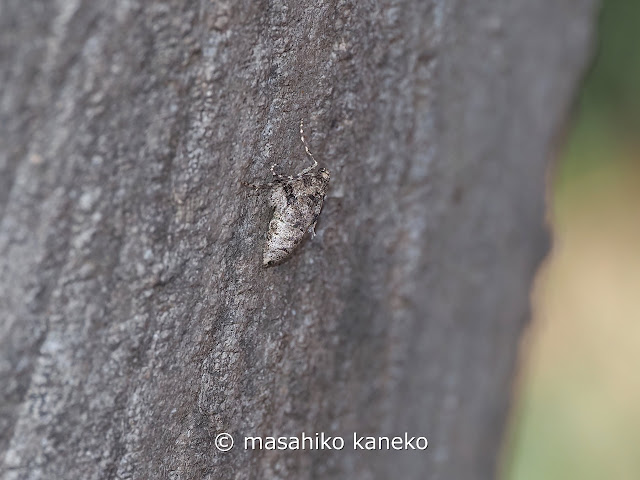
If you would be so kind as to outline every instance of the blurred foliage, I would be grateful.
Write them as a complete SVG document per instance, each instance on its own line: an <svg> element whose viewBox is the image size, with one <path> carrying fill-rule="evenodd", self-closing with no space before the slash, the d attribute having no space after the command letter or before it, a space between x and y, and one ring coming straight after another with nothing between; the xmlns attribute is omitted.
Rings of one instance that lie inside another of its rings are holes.
<svg viewBox="0 0 640 480"><path fill-rule="evenodd" d="M640 479L640 372L640 305L637 301L640 284L640 134L640 0L603 0L595 56L578 96L566 142L557 163L550 199L553 249L539 273L532 293L533 321L523 340L521 371L509 430L504 447L503 480Z"/></svg>
<svg viewBox="0 0 640 480"><path fill-rule="evenodd" d="M610 154L625 146L640 142L640 120L640 0L604 0L598 27L595 59L586 75L576 103L572 129L567 142L565 158L560 162L556 178L556 186L561 189L576 180L583 174L598 168L608 168L608 163L619 156Z"/></svg>

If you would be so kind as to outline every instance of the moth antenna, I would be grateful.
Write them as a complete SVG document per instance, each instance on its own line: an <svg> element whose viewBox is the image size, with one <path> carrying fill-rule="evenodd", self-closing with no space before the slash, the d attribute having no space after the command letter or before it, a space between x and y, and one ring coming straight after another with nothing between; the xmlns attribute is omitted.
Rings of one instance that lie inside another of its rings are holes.
<svg viewBox="0 0 640 480"><path fill-rule="evenodd" d="M303 119L301 119L300 124L300 137L303 144L306 152L313 161L313 165L303 170L298 176L299 177L304 175L314 169L318 164L312 153L310 152L309 147L306 141L304 136L303 125Z"/></svg>
<svg viewBox="0 0 640 480"><path fill-rule="evenodd" d="M272 164L270 169L273 176L281 180L288 177L286 177L286 176L276 172L275 169L277 165L275 162L274 164Z"/></svg>

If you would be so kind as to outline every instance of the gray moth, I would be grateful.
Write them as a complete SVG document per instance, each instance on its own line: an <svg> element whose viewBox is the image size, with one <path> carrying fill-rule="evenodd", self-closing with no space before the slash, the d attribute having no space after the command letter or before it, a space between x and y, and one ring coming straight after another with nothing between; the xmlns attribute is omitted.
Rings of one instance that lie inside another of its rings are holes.
<svg viewBox="0 0 640 480"><path fill-rule="evenodd" d="M270 167L274 180L270 183L262 185L247 185L256 189L270 188L269 204L273 209L273 215L270 221L263 253L263 266L268 267L282 263L290 258L308 231L315 237L315 225L320 214L327 191L331 173L325 168L318 168L318 163L310 151L303 132L303 122L300 121L300 136L306 152L314 164L294 176L286 176L275 172L275 164Z"/></svg>

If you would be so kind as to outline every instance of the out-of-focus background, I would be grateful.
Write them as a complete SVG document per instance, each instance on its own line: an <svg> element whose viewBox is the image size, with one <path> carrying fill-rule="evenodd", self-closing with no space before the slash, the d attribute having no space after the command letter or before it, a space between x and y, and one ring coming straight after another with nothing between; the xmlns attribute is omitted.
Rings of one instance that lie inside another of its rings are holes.
<svg viewBox="0 0 640 480"><path fill-rule="evenodd" d="M516 397L504 453L503 480L558 479L640 479L640 0L604 0L599 26L596 56L581 88L560 156L550 175L548 211L553 240L552 250L539 272L532 294L533 321L523 341L520 376L517 383Z"/></svg>

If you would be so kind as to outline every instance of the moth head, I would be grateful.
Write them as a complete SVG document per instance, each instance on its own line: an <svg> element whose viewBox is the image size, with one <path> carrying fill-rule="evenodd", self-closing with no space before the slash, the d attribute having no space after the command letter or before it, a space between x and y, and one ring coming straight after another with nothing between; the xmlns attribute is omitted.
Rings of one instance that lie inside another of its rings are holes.
<svg viewBox="0 0 640 480"><path fill-rule="evenodd" d="M325 180L329 180L330 178L330 172L328 169L324 168L320 168L318 171L319 175Z"/></svg>

